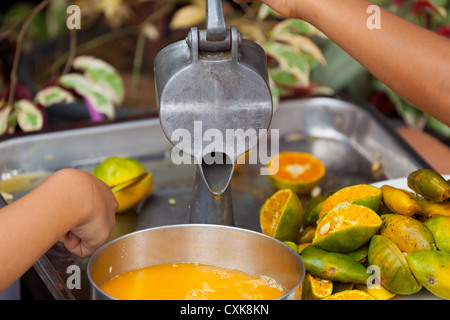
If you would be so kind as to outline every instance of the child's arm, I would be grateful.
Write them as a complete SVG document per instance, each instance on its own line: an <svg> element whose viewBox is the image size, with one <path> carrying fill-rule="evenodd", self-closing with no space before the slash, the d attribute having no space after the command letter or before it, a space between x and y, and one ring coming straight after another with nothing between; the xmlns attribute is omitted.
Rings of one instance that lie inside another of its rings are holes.
<svg viewBox="0 0 450 320"><path fill-rule="evenodd" d="M381 8L381 29L368 29L367 22L372 13L367 13L368 9L373 3L367 0L262 0L268 5L284 16L303 19L317 27L333 41L351 55L376 77L401 96L427 113L450 126L450 40L411 23ZM236 0L236 2L249 2L244 0Z"/></svg>
<svg viewBox="0 0 450 320"><path fill-rule="evenodd" d="M0 292L6 288L17 279L54 244L59 240L63 241L67 249L74 254L84 257L90 255L100 246L108 240L112 228L115 222L115 215L118 205L109 187L89 173L74 169L64 169L55 173L34 190L0 210Z"/></svg>

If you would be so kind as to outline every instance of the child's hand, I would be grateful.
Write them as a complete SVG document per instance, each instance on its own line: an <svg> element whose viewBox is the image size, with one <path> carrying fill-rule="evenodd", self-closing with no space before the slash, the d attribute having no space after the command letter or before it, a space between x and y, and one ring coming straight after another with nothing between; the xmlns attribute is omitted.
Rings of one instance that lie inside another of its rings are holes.
<svg viewBox="0 0 450 320"><path fill-rule="evenodd" d="M68 233L59 240L64 243L68 251L78 256L83 257L91 255L94 251L108 240L111 231L115 223L115 213L118 207L118 204L113 194L108 186L100 180L88 173L79 170L71 169L63 169L55 174L50 178L55 181L55 185L63 189L66 185L66 191L70 193L70 201L66 204L76 210L66 210L72 214L78 215L78 217Z"/></svg>
<svg viewBox="0 0 450 320"><path fill-rule="evenodd" d="M77 169L62 169L53 174L35 189L0 210L0 262L0 292L6 288L17 279L58 240L63 241L66 247L71 253L83 257L90 255L99 247L106 242L115 223L115 213L119 205L109 187L91 174Z"/></svg>

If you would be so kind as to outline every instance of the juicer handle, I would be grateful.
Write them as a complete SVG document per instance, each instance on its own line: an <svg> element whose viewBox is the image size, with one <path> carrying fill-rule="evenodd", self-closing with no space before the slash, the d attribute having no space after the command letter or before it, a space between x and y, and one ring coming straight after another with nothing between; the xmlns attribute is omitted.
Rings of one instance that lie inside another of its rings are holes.
<svg viewBox="0 0 450 320"><path fill-rule="evenodd" d="M227 33L222 4L222 0L206 0L206 16L207 38L206 36L207 41L222 41L226 39Z"/></svg>

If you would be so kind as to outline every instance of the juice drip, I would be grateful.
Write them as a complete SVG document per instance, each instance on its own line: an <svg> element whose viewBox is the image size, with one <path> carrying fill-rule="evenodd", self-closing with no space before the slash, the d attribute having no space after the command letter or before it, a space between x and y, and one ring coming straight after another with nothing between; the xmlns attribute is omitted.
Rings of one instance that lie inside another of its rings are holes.
<svg viewBox="0 0 450 320"><path fill-rule="evenodd" d="M276 299L285 293L281 286L272 278L264 276L254 276L241 271L202 264L185 263L155 265L131 271L118 275L104 283L100 288L105 292L114 297L121 300L209 300L263 300Z"/></svg>

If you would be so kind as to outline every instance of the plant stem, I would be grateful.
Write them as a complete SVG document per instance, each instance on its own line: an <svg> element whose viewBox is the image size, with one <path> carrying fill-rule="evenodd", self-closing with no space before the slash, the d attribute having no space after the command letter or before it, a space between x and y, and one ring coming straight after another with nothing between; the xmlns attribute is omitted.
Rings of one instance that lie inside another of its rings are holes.
<svg viewBox="0 0 450 320"><path fill-rule="evenodd" d="M123 36L132 34L136 33L136 26L129 26L124 28L115 30L111 32L102 35L98 37L84 43L80 45L73 51L74 55L82 53L88 51L108 42L116 39ZM60 67L69 59L70 51L69 51L59 56L44 72L43 71L40 75L36 80L35 83L39 83L45 79L49 77L52 72Z"/></svg>
<svg viewBox="0 0 450 320"><path fill-rule="evenodd" d="M23 40L27 30L31 22L34 18L51 0L43 0L40 4L36 6L27 18L24 23L19 33L17 40L17 45L14 57L13 65L10 76L10 89L8 101L8 105L12 106L14 98L15 92L15 88L17 81L17 72Z"/></svg>
<svg viewBox="0 0 450 320"><path fill-rule="evenodd" d="M76 31L75 29L71 29L69 30L70 42L69 56L68 58L65 66L61 75L61 76L69 72L71 68L73 60L74 60L76 53L77 42Z"/></svg>
<svg viewBox="0 0 450 320"><path fill-rule="evenodd" d="M131 92L130 97L131 103L131 107L135 107L137 91L140 79L141 70L144 52L145 46L145 35L144 28L146 24L150 24L157 20L163 15L171 11L174 5L165 4L156 11L145 19L140 25L140 30L137 41L133 63L133 67L131 83Z"/></svg>

